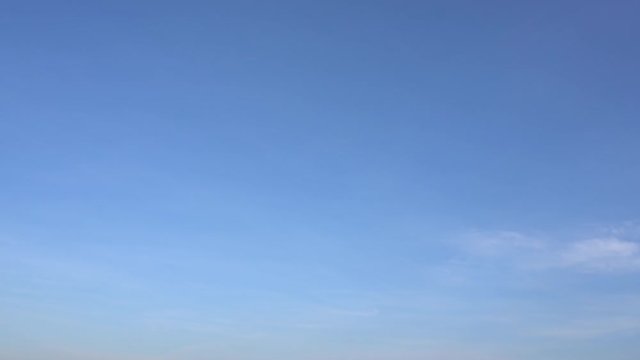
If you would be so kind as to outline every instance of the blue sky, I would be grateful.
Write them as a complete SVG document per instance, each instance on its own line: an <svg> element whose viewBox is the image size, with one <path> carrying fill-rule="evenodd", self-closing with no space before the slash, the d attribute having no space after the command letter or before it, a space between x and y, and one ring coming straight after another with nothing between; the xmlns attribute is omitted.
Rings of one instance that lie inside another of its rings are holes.
<svg viewBox="0 0 640 360"><path fill-rule="evenodd" d="M640 205L639 132L640 59L638 5L635 1L299 1L0 1L1 82L0 135L0 358L15 360L260 360L283 359L326 360L534 360L628 360L640 358Z"/></svg>

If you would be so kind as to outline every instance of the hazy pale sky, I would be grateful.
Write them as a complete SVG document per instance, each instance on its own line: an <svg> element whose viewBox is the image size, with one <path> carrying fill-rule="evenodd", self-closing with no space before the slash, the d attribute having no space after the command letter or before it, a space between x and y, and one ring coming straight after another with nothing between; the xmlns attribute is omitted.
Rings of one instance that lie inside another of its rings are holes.
<svg viewBox="0 0 640 360"><path fill-rule="evenodd" d="M631 360L640 359L640 69L640 2L630 0L482 1L471 0L215 1L0 1L0 359L13 360Z"/></svg>

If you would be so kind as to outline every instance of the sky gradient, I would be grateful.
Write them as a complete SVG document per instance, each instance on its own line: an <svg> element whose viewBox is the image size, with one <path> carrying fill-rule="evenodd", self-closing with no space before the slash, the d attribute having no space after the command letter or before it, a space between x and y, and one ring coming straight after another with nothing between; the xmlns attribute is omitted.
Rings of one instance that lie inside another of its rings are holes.
<svg viewBox="0 0 640 360"><path fill-rule="evenodd" d="M640 358L640 105L640 3L631 0L489 1L456 0L412 1L29 1L0 0L0 325L0 358L10 360L631 360Z"/></svg>

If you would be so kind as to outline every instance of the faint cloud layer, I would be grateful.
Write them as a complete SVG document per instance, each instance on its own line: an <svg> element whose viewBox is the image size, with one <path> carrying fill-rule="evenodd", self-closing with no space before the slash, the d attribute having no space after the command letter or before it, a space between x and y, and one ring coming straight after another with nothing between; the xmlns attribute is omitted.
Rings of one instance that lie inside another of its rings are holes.
<svg viewBox="0 0 640 360"><path fill-rule="evenodd" d="M540 250L546 245L543 241L516 231L501 231L483 232L475 231L463 236L461 244L466 252L472 255L485 256L501 256L515 253L526 250Z"/></svg>
<svg viewBox="0 0 640 360"><path fill-rule="evenodd" d="M640 329L640 318L632 317L616 317L612 318L587 319L576 321L561 326L551 327L539 332L539 335L549 337L565 339L589 339L622 333L634 332Z"/></svg>
<svg viewBox="0 0 640 360"><path fill-rule="evenodd" d="M481 292L487 289L474 285L483 282L491 286L487 296L498 295L490 301L501 301L512 293L537 294L520 303L507 301L514 309L503 312L510 326L525 336L539 337L562 342L631 335L636 336L640 331L640 312L638 308L638 295L633 285L634 279L630 276L640 272L640 228L635 221L619 225L592 227L587 230L579 229L572 233L530 233L514 231L475 231L466 233L455 242L454 256L440 272L449 284ZM595 292L584 286L604 288Z"/></svg>
<svg viewBox="0 0 640 360"><path fill-rule="evenodd" d="M469 260L490 258L493 262L499 260L503 264L512 265L520 269L539 270L564 269L582 272L599 273L615 273L640 271L640 244L635 227L629 227L629 231L624 231L624 227L611 227L608 234L603 235L599 234L575 239L569 239L561 237L546 237L534 236L514 231L504 231L472 232L462 237L461 250Z"/></svg>
<svg viewBox="0 0 640 360"><path fill-rule="evenodd" d="M591 271L635 271L640 270L640 245L636 242L624 240L613 237L607 238L598 238L585 240L572 243L562 254L562 266Z"/></svg>

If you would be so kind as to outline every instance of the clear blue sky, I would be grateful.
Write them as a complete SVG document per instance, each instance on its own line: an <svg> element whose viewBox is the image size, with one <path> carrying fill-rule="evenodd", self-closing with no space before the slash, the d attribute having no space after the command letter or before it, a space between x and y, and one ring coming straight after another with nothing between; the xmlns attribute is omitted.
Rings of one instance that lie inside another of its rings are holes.
<svg viewBox="0 0 640 360"><path fill-rule="evenodd" d="M640 140L640 26L637 1L469 1L3 1L0 9L0 358L10 360L587 360L634 360L640 358Z"/></svg>

